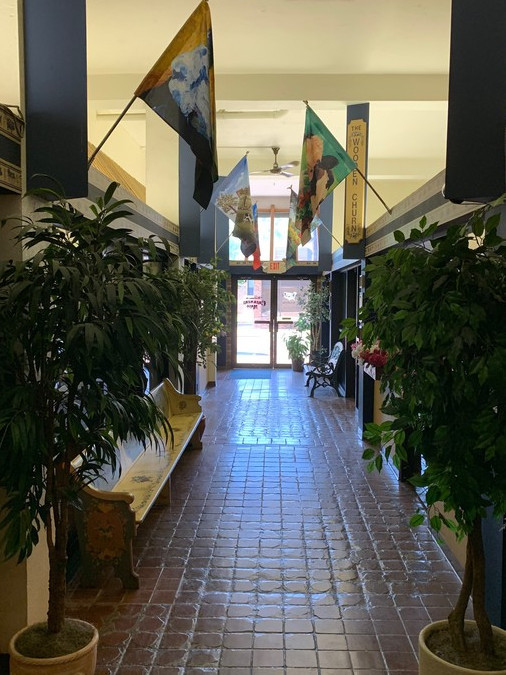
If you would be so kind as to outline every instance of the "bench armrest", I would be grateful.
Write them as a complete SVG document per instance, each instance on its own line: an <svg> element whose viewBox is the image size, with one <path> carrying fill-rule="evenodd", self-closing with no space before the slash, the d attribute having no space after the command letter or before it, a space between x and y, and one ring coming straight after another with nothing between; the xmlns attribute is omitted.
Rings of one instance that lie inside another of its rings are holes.
<svg viewBox="0 0 506 675"><path fill-rule="evenodd" d="M130 505L134 501L134 497L131 493L119 491L117 492L99 489L91 485L87 485L82 488L82 492L91 497L105 501L115 502L116 501L122 501Z"/></svg>
<svg viewBox="0 0 506 675"><path fill-rule="evenodd" d="M164 379L151 393L154 400L165 415L169 418L174 415L181 414L202 413L202 409L200 404L201 396L192 394L183 394L176 389L170 380Z"/></svg>

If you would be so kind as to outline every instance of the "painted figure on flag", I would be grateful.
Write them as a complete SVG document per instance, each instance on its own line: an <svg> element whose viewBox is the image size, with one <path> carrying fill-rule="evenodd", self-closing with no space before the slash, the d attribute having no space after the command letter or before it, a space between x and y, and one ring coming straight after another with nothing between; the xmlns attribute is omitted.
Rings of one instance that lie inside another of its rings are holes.
<svg viewBox="0 0 506 675"><path fill-rule="evenodd" d="M241 251L245 257L253 255L258 248L258 239L253 212L253 206L251 198L247 158L245 155L218 187L216 191L216 195L213 199L215 206L223 212L235 224L231 235L241 239Z"/></svg>
<svg viewBox="0 0 506 675"><path fill-rule="evenodd" d="M194 199L204 208L208 206L213 190L213 184L218 178L216 144L216 119L212 32L209 6L206 0L201 2L140 84L135 91L135 96L142 99L188 143L196 158Z"/></svg>
<svg viewBox="0 0 506 675"><path fill-rule="evenodd" d="M301 167L296 220L300 224L301 242L304 246L311 239L311 232L317 224L312 221L317 214L318 207L333 189L352 171L356 168L356 164L347 153L309 106L307 106L301 163Z"/></svg>

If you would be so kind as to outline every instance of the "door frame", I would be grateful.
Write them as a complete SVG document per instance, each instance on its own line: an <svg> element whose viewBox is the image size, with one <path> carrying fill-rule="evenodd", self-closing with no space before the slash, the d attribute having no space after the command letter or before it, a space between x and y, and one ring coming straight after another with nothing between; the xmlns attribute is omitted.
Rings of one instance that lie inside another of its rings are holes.
<svg viewBox="0 0 506 675"><path fill-rule="evenodd" d="M285 322L277 320L278 310L278 281L287 281L287 278L280 279L279 275L265 275L259 276L243 274L231 275L231 290L236 300L232 307L231 346L232 350L231 357L231 364L232 368L267 368L271 369L276 368L282 369L291 367L291 364L277 364L277 342L276 338L278 325ZM270 307L269 332L269 341L270 359L269 363L260 364L250 363L237 363L237 304L238 282L242 280L246 281L251 280L257 281L260 280L270 282ZM295 281L308 280L308 276L297 276L289 277L289 281Z"/></svg>

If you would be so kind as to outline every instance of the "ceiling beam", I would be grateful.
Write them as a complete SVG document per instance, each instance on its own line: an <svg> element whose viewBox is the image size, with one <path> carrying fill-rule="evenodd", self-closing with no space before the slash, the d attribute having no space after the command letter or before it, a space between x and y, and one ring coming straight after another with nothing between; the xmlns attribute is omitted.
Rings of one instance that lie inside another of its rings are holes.
<svg viewBox="0 0 506 675"><path fill-rule="evenodd" d="M234 75L218 74L216 78L216 99L227 101L292 101L297 104L303 100L323 102L341 101L343 105L355 101L446 101L448 94L448 75L407 74L403 75L334 75L304 74ZM113 99L129 99L143 78L143 74L125 74L121 75L88 75L88 98L92 100Z"/></svg>

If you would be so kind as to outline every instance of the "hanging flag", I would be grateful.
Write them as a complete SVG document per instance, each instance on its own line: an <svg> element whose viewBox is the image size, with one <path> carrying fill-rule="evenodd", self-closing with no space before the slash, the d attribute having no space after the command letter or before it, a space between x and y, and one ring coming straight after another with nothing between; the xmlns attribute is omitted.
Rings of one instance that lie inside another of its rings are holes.
<svg viewBox="0 0 506 675"><path fill-rule="evenodd" d="M253 269L256 270L260 269L262 267L260 249L259 245L258 228L258 208L255 202L252 207L253 222L255 234L256 241L257 243L255 251L253 253Z"/></svg>
<svg viewBox="0 0 506 675"><path fill-rule="evenodd" d="M254 224L247 158L245 155L220 185L213 200L216 207L222 211L234 224L232 235L241 240L241 251L245 257L253 255L258 247L258 240Z"/></svg>
<svg viewBox="0 0 506 675"><path fill-rule="evenodd" d="M291 188L290 193L289 217L288 222L287 243L286 254L286 269L289 269L297 263L297 258L296 253L301 241L300 236L300 223L296 219L298 196Z"/></svg>
<svg viewBox="0 0 506 675"><path fill-rule="evenodd" d="M318 206L347 175L356 168L356 164L309 106L306 109L305 127L301 160L301 168L297 212L297 221L300 225L301 242L304 246L311 238L311 224L317 212Z"/></svg>
<svg viewBox="0 0 506 675"><path fill-rule="evenodd" d="M135 91L135 96L142 99L188 143L196 158L194 198L203 208L207 208L213 191L213 184L218 178L216 147L216 120L214 74L212 33L210 12L207 0L202 1L183 26Z"/></svg>

